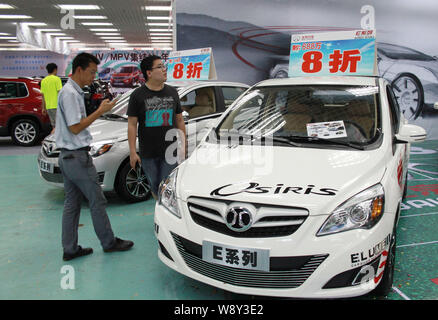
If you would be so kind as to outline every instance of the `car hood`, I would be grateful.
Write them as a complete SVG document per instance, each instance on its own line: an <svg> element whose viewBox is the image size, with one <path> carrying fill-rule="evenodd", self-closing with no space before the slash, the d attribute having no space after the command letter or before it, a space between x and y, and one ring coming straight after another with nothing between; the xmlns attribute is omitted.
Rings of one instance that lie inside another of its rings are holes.
<svg viewBox="0 0 438 320"><path fill-rule="evenodd" d="M113 120L115 121L110 120L98 119L91 125L90 125L88 129L93 139L91 143L106 140L113 140L115 139L119 141L127 140L127 121L119 120ZM55 142L55 135L51 134L44 139L49 142Z"/></svg>
<svg viewBox="0 0 438 320"><path fill-rule="evenodd" d="M108 120L98 119L88 128L93 138L93 142L95 142L110 139L117 139L118 141L127 139L127 128L128 122L124 120Z"/></svg>
<svg viewBox="0 0 438 320"><path fill-rule="evenodd" d="M310 215L328 214L343 202L355 194L377 183L381 180L386 169L383 152L379 149L369 151L284 147L264 147L238 146L231 149L226 146L204 143L180 167L177 178L178 188L178 197L184 201L193 196L222 199L228 203L236 201L308 208Z"/></svg>

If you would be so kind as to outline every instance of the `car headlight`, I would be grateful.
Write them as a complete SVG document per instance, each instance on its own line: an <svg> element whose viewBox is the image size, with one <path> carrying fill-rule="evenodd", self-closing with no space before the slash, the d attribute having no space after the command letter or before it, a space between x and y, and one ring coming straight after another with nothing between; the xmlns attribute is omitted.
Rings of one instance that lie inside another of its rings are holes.
<svg viewBox="0 0 438 320"><path fill-rule="evenodd" d="M91 148L89 152L92 157L97 157L106 153L107 152L114 146L115 142L114 140L106 140L104 141L99 141L91 144L90 147Z"/></svg>
<svg viewBox="0 0 438 320"><path fill-rule="evenodd" d="M377 184L359 193L348 200L335 209L317 233L317 236L322 236L354 229L370 229L380 220L383 215L384 209L384 190L381 184Z"/></svg>
<svg viewBox="0 0 438 320"><path fill-rule="evenodd" d="M158 200L160 205L162 205L173 214L179 218L181 218L181 215L179 211L177 203L176 190L176 180L178 169L174 169L167 178L160 183L158 195Z"/></svg>

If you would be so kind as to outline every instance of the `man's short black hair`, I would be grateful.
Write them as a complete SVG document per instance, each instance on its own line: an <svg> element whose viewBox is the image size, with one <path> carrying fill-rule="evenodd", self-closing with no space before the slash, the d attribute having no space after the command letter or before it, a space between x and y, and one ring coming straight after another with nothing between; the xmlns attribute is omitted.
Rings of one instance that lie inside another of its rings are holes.
<svg viewBox="0 0 438 320"><path fill-rule="evenodd" d="M84 70L88 67L91 62L94 62L97 66L100 62L94 55L84 52L83 52L79 54L73 59L72 66L72 74L74 74L77 68L77 67L81 67L82 70Z"/></svg>
<svg viewBox="0 0 438 320"><path fill-rule="evenodd" d="M57 69L57 65L54 63L49 63L48 65L47 63L46 69L49 74L52 74L50 73L54 72L55 69Z"/></svg>
<svg viewBox="0 0 438 320"><path fill-rule="evenodd" d="M160 59L162 58L156 55L149 55L142 60L140 64L140 68L146 81L148 80L148 77L146 71L148 71L152 70L153 64L155 60Z"/></svg>

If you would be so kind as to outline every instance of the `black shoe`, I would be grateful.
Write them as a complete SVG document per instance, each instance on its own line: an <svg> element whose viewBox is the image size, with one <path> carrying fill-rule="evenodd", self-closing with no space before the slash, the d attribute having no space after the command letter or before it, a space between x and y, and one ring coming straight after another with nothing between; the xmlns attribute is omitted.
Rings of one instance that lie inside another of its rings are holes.
<svg viewBox="0 0 438 320"><path fill-rule="evenodd" d="M108 252L123 251L129 250L134 244L134 242L127 240L123 240L116 237L114 245L110 248L106 249L104 249L104 252Z"/></svg>
<svg viewBox="0 0 438 320"><path fill-rule="evenodd" d="M78 257L84 256L93 253L93 249L91 248L83 248L80 246L78 246L78 250L76 253L72 254L68 254L64 253L63 255L63 259L64 261L68 261Z"/></svg>

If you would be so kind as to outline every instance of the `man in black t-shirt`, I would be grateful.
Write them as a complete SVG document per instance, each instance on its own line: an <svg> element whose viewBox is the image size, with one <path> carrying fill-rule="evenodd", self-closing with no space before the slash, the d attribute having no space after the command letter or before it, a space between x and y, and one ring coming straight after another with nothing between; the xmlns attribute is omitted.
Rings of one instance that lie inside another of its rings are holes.
<svg viewBox="0 0 438 320"><path fill-rule="evenodd" d="M178 159L184 159L186 139L185 128L179 97L176 89L163 83L167 80L167 69L159 56L152 55L143 59L140 65L146 83L137 89L131 94L127 110L128 120L128 139L130 151L130 164L133 169L141 164L143 170L149 179L153 196L157 200L158 188L161 181L168 176L173 169L178 165ZM137 124L138 128L139 145L140 157L136 151L136 144ZM182 138L179 150L177 140L178 134Z"/></svg>

